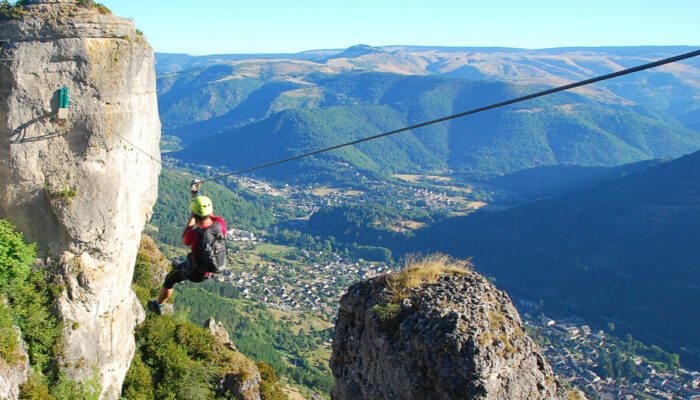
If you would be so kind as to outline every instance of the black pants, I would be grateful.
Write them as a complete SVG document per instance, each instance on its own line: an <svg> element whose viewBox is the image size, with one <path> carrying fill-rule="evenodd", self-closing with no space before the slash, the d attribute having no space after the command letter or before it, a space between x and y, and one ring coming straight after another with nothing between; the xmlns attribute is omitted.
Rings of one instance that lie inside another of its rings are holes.
<svg viewBox="0 0 700 400"><path fill-rule="evenodd" d="M179 283L187 280L198 283L208 279L208 275L196 268L188 257L188 260L175 266L166 276L164 282L163 287L167 289L172 289L176 283Z"/></svg>

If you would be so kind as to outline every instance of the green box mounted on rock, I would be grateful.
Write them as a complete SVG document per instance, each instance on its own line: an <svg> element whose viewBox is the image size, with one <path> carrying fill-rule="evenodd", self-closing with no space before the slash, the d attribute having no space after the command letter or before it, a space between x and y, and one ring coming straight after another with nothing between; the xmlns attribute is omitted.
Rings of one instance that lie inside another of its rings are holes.
<svg viewBox="0 0 700 400"><path fill-rule="evenodd" d="M64 120L68 118L68 110L69 104L68 89L67 87L63 87L58 90L59 94L58 117L58 119Z"/></svg>
<svg viewBox="0 0 700 400"><path fill-rule="evenodd" d="M59 91L59 108L68 108L69 104L68 92L68 88L66 87L62 87Z"/></svg>

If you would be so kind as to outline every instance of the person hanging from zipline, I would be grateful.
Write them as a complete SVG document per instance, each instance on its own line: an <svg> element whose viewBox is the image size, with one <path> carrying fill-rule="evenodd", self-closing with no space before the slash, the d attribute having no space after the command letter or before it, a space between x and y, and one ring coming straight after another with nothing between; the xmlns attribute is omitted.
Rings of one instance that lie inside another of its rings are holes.
<svg viewBox="0 0 700 400"><path fill-rule="evenodd" d="M190 203L189 207L192 213L182 236L183 245L190 246L191 250L184 262L175 265L165 278L157 299L148 301L147 308L158 315L162 315L162 305L172 294L174 285L187 280L198 283L208 279L210 275L225 267L227 254L225 241L226 227L223 219L213 215L213 206L211 201L208 197L199 195L197 190L192 191L193 198Z"/></svg>

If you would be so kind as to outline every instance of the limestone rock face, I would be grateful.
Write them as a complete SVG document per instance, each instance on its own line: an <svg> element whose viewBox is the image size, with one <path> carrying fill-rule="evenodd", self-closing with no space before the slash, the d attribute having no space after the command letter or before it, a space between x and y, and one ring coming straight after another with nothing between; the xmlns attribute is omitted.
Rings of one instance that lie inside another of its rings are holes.
<svg viewBox="0 0 700 400"><path fill-rule="evenodd" d="M0 358L0 399L14 400L18 399L19 393L19 386L27 380L31 369L29 359L25 342L23 341L21 333L17 327L13 327L17 336L19 344L11 363Z"/></svg>
<svg viewBox="0 0 700 400"><path fill-rule="evenodd" d="M330 396L335 400L364 399L566 399L566 393L559 385L551 368L531 338L525 333L517 311L505 293L499 290L478 274L469 271L463 276L443 275L433 284L411 290L410 296L397 304L388 306L390 297L386 276L379 277L353 285L342 298L335 329L331 366L336 382Z"/></svg>
<svg viewBox="0 0 700 400"><path fill-rule="evenodd" d="M44 268L63 277L67 288L58 301L58 311L64 322L64 359L60 360L70 376L80 379L89 378L95 369L99 372L103 398L117 398L134 351L133 328L145 315L130 287L141 231L157 197L157 177L160 171L159 155L160 123L158 115L153 51L136 31L132 21L114 16L99 8L84 8L63 0L36 0L25 6L25 15L18 20L0 21L0 182L0 217L12 221L28 241L35 241ZM59 112L60 88L68 89L68 108Z"/></svg>

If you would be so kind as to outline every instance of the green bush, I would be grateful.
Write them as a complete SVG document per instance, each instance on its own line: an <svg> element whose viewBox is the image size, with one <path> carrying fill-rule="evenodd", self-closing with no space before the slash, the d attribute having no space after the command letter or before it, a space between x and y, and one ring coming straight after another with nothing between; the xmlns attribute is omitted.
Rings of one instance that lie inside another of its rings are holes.
<svg viewBox="0 0 700 400"><path fill-rule="evenodd" d="M16 232L13 225L5 220L0 220L0 298L7 298L9 309L3 305L0 309L0 329L9 329L13 323L20 328L28 349L30 360L35 371L46 375L49 371L49 363L59 353L62 326L50 310L58 291L57 286L49 282L46 272L41 270L32 272L30 266L36 255L34 244L29 245L24 242L21 234ZM15 346L16 337L13 332L14 340L3 334L0 346L3 357L12 357Z"/></svg>
<svg viewBox="0 0 700 400"><path fill-rule="evenodd" d="M377 304L371 309L371 313L378 319L378 326L381 331L388 332L393 332L397 331L401 321L399 317L401 309L400 305L395 303L389 303L384 305Z"/></svg>
<svg viewBox="0 0 700 400"><path fill-rule="evenodd" d="M62 326L56 316L51 313L50 309L54 301L51 288L52 284L48 284L45 271L32 272L25 280L14 279L9 286L8 293L14 322L21 330L29 351L30 360L35 370L45 374L49 372L51 360L55 360L60 352L60 341Z"/></svg>
<svg viewBox="0 0 700 400"><path fill-rule="evenodd" d="M92 377L85 381L76 381L67 377L63 371L59 371L57 361L61 353L62 324L51 311L55 298L64 289L53 283L45 270L31 271L30 265L36 256L34 244L28 246L22 239L22 235L16 232L12 224L4 220L0 220L0 354L6 361L13 361L19 344L12 325L19 326L27 346L30 360L35 374L21 388L20 399L52 399L59 400L78 399L87 400L98 399L101 392L98 370L94 369Z"/></svg>
<svg viewBox="0 0 700 400"><path fill-rule="evenodd" d="M261 361L256 363L261 375L262 381L260 385L261 387L261 400L286 400L286 396L280 387L274 369L267 364Z"/></svg>
<svg viewBox="0 0 700 400"><path fill-rule="evenodd" d="M59 375L58 381L50 388L50 394L57 400L99 400L102 388L99 381L99 372L97 368L93 368L93 374L90 379L83 381L74 380L69 378L62 372Z"/></svg>
<svg viewBox="0 0 700 400"><path fill-rule="evenodd" d="M400 309L400 305L393 303L389 303L385 305L381 305L377 304L371 310L372 314L378 318L382 322L387 322L392 320L398 316Z"/></svg>
<svg viewBox="0 0 700 400"><path fill-rule="evenodd" d="M15 227L8 220L0 220L0 290L15 278L22 279L26 278L30 271L30 265L36 256L35 245L27 245L23 240L22 234L15 231Z"/></svg>
<svg viewBox="0 0 700 400"><path fill-rule="evenodd" d="M136 400L154 400L152 376L148 367L143 361L141 352L137 350L132 360L131 366L126 375L122 390L122 395L125 399Z"/></svg>
<svg viewBox="0 0 700 400"><path fill-rule="evenodd" d="M89 8L95 7L97 4L92 0L78 0L76 4L82 7Z"/></svg>
<svg viewBox="0 0 700 400"><path fill-rule="evenodd" d="M148 299L152 299L156 297L160 289L164 273L170 269L170 264L163 254L159 251L154 241L148 235L143 235L137 255L132 283L132 288L143 305L145 305Z"/></svg>
<svg viewBox="0 0 700 400"><path fill-rule="evenodd" d="M137 329L136 336L138 349L123 385L123 397L130 400L158 398L163 399L173 398L184 399L214 399L218 372L212 350L213 338L210 333L199 327L170 315L157 316L149 314L145 322Z"/></svg>
<svg viewBox="0 0 700 400"><path fill-rule="evenodd" d="M33 375L24 383L20 386L20 391L19 400L56 400L49 392L48 386L44 383L40 381L36 375Z"/></svg>
<svg viewBox="0 0 700 400"><path fill-rule="evenodd" d="M102 4L98 3L95 6L99 13L104 15L108 15L111 14L111 10Z"/></svg>

